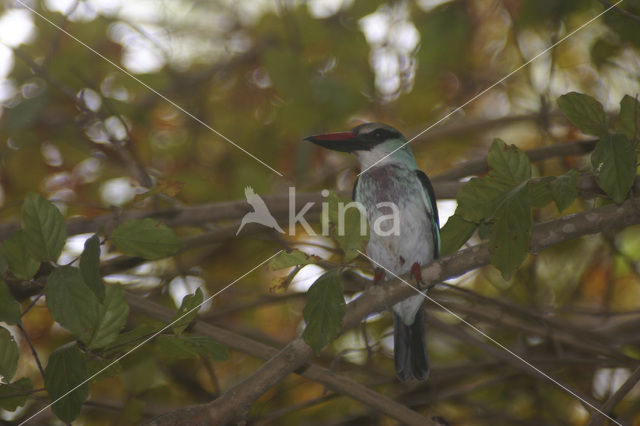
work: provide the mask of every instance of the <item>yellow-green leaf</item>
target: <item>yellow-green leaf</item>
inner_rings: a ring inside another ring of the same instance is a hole
[[[202,291],[199,287],[194,294],[189,294],[184,297],[176,315],[174,320],[180,318],[173,326],[174,333],[181,334],[195,318],[200,307],[203,302],[203,295]]]
[[[132,256],[140,257],[151,260],[158,259],[174,254],[181,248],[182,242],[170,228],[163,224],[150,218],[144,219],[136,219],[125,222],[116,228],[111,235],[111,239],[117,248],[126,254]]]
[[[269,263],[269,269],[273,270],[277,270],[285,268],[294,266],[298,266],[316,263],[319,259],[317,256],[309,255],[299,250],[294,249],[290,251],[282,251],[272,259]]]
[[[442,255],[445,256],[453,253],[456,251],[472,236],[478,225],[476,223],[464,220],[461,216],[454,214],[440,230],[442,242]]]

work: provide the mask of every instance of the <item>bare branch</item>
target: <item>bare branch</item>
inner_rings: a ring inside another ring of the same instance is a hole
[[[317,382],[338,393],[349,396],[375,410],[386,415],[408,424],[425,424],[422,416],[389,398],[326,368],[310,364],[296,372],[304,377]],[[215,340],[232,348],[265,360],[272,358],[278,354],[278,349],[251,339],[241,335],[201,321],[196,321],[193,332],[214,338]],[[175,315],[174,311],[134,294],[126,293],[127,300],[132,309],[142,314],[164,322],[170,321]],[[193,424],[198,422],[197,418],[184,417],[184,413],[180,413],[175,419],[176,424],[185,424],[185,419],[189,418],[189,423]],[[242,406],[236,406],[240,410]],[[205,423],[209,424],[208,419]]]
[[[95,232],[99,230],[111,231],[120,224],[128,220],[146,218],[152,218],[160,221],[171,227],[190,226],[202,226],[213,223],[238,219],[251,210],[245,199],[192,206],[176,207],[154,211],[144,210],[130,210],[117,212],[92,218],[71,218],[67,220],[67,235],[74,235]],[[262,196],[270,212],[279,223],[285,223],[289,218],[289,195],[279,195]],[[321,210],[322,203],[325,199],[319,192],[295,194],[295,208],[298,213],[307,203],[314,203],[308,211],[307,220],[313,220]],[[216,241],[220,242],[235,236],[238,225],[217,229],[190,239],[188,245],[198,246]],[[434,187],[438,199],[454,199],[463,182],[435,182]],[[580,183],[580,190],[586,198],[601,193],[593,176],[582,176]],[[19,223],[0,224],[0,242],[8,237],[19,228]],[[241,236],[264,230],[261,226],[244,227]],[[349,191],[340,191],[340,196],[351,197]],[[640,185],[640,180],[636,180],[636,186]]]
[[[533,149],[525,151],[531,162],[536,162],[555,157],[576,156],[587,154],[594,149],[597,139],[587,139],[589,140],[576,141],[557,144]],[[488,171],[487,156],[465,162],[455,167],[432,178],[434,185],[439,182],[460,179],[469,176],[482,174]]]
[[[637,367],[630,376],[620,388],[601,406],[601,411],[609,415],[616,406],[631,390],[640,380],[640,367]],[[599,415],[591,420],[588,426],[597,426],[604,425],[606,420],[604,416]]]

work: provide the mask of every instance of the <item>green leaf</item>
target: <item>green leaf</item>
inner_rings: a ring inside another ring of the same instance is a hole
[[[319,353],[324,347],[338,336],[342,327],[342,322],[345,310],[345,303],[343,293],[343,289],[338,270],[333,269],[323,274],[309,289],[307,293],[307,303],[303,311],[303,315],[307,324],[303,333],[303,337],[306,343],[312,347],[316,353]]]
[[[45,387],[48,392],[51,402],[61,399],[54,403],[52,408],[54,412],[62,421],[69,423],[73,421],[79,414],[83,404],[87,400],[89,387],[87,383],[81,384],[88,378],[86,360],[84,353],[79,350],[74,342],[59,347],[51,353],[45,372]],[[72,391],[76,386],[80,387]]]
[[[515,186],[523,182],[531,177],[531,168],[529,159],[524,152],[514,145],[508,145],[503,141],[499,139],[495,139],[489,151],[487,161],[490,168],[490,178],[510,186]]]
[[[555,179],[555,177],[545,177],[537,181],[533,181],[529,182],[529,191],[531,198],[531,204],[533,208],[540,208],[544,207],[553,201],[552,187],[552,183]]]
[[[221,362],[229,359],[228,351],[227,348],[210,337],[197,335],[185,335],[184,337],[189,343],[200,355],[210,357],[215,361]]]
[[[320,259],[316,256],[309,255],[299,250],[295,249],[288,252],[286,251],[282,251],[272,259],[269,263],[269,269],[273,270],[277,270],[289,267],[296,266],[311,264],[315,263]]]
[[[602,105],[595,99],[587,95],[575,92],[571,92],[559,97],[558,101],[558,105],[568,119],[584,133],[598,136],[602,136],[608,134],[608,120]]]
[[[618,132],[624,134],[630,141],[634,141],[634,137],[640,137],[640,102],[628,95],[625,95],[620,103],[620,112],[615,127]]]
[[[32,257],[27,249],[25,241],[25,234],[23,230],[17,230],[9,238],[4,241],[0,247],[3,258],[7,261],[9,271],[14,274],[17,278],[25,280],[31,279],[39,269],[40,263]]]
[[[30,254],[37,260],[42,261],[56,261],[62,251],[66,238],[66,228],[65,219],[54,204],[37,194],[31,193],[26,196],[22,209],[22,216],[21,220],[22,228],[25,233],[25,242]]]
[[[480,240],[484,241],[489,239],[491,235],[493,227],[493,223],[492,222],[488,222],[482,221],[478,226],[478,236]]]
[[[119,334],[115,340],[111,342],[110,347],[113,348],[109,354],[114,351],[125,351],[129,348],[134,346],[141,342],[145,339],[150,337],[159,330],[159,328],[145,323],[138,325],[133,329]]]
[[[345,255],[345,262],[349,262],[359,256],[359,251],[363,251],[368,240],[368,226],[366,218],[357,207],[357,204],[346,198],[340,197],[333,192],[327,197],[328,209],[329,233],[343,251]],[[323,230],[325,226],[323,223]]]
[[[199,352],[185,339],[180,336],[174,335],[159,335],[154,342],[156,353],[161,357],[167,360],[171,361],[185,359],[193,359],[199,357]]]
[[[518,190],[531,178],[531,168],[529,159],[524,152],[513,145],[507,145],[499,139],[495,139],[488,155],[488,162],[490,169],[489,175],[481,178],[474,178],[461,188],[457,195],[458,206],[455,213],[466,221],[478,224],[492,219],[496,211],[504,200],[514,190]]]
[[[24,377],[12,383],[0,385],[0,408],[9,411],[14,411],[19,407],[24,405],[31,394],[30,390],[34,390],[30,378]],[[17,395],[21,393],[25,393],[22,395]]]
[[[129,307],[126,301],[123,288],[116,285],[111,285],[106,288],[105,297],[99,307],[98,318],[93,330],[93,335],[88,343],[88,347],[93,349],[107,346],[117,338],[121,329],[125,326],[128,317]]]
[[[16,372],[19,356],[19,351],[17,345],[10,332],[5,327],[0,327],[0,376],[4,382],[8,382],[12,380]]]
[[[84,282],[96,295],[101,301],[105,298],[105,286],[100,275],[99,268],[100,246],[100,238],[96,235],[94,235],[85,241],[83,252],[80,257],[79,266]]]
[[[567,173],[558,177],[551,182],[551,191],[553,199],[554,200],[559,211],[563,210],[571,205],[579,195],[579,176],[576,170],[572,170]]]
[[[163,224],[150,218],[127,221],[116,228],[113,232],[111,238],[116,247],[124,253],[131,256],[141,257],[150,260],[159,259],[176,253],[182,247],[182,242],[170,228]]]
[[[591,156],[592,167],[598,172],[598,185],[617,203],[621,203],[626,197],[634,181],[636,172],[636,155],[633,145],[625,135],[622,134],[602,135]]]
[[[90,342],[96,325],[100,316],[100,303],[95,295],[84,282],[79,269],[69,266],[62,266],[54,270],[49,277],[45,288],[46,304],[55,320],[85,343]]]
[[[12,296],[6,283],[0,277],[0,322],[4,322],[8,324],[16,324],[20,323],[21,315],[21,306]]]
[[[176,315],[174,319],[182,318],[173,325],[173,331],[178,335],[182,333],[195,318],[200,306],[203,302],[203,295],[202,291],[199,287],[194,294],[189,294],[184,297]]]
[[[532,223],[530,197],[527,185],[520,190],[508,196],[495,214],[489,246],[491,262],[502,274],[505,279],[509,279],[525,258],[528,252]]]
[[[476,223],[467,221],[455,213],[440,230],[442,242],[442,256],[446,256],[455,252],[472,236],[478,226]]]
[[[485,219],[492,217],[497,207],[497,202],[511,187],[503,182],[499,182],[489,177],[473,178],[458,191],[457,198],[458,206],[455,212],[463,219],[470,222],[479,223]]]

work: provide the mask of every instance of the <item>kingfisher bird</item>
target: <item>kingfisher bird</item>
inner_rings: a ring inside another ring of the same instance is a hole
[[[316,135],[304,139],[330,150],[352,153],[358,158],[362,172],[355,182],[352,198],[364,207],[369,225],[370,235],[366,248],[367,255],[371,258],[375,270],[374,284],[393,277],[385,269],[397,275],[411,273],[418,283],[422,283],[421,268],[440,256],[439,220],[434,191],[429,179],[425,173],[418,169],[413,153],[405,138],[399,131],[388,125],[379,123],[365,123],[354,128],[350,131]],[[393,305],[394,333],[394,364],[397,376],[403,381],[413,378],[424,380],[428,377],[429,365],[425,341],[425,322],[423,309],[424,295],[418,294]],[[383,229],[386,220],[388,226]]]

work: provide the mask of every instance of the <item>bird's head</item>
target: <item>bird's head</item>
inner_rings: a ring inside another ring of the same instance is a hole
[[[409,166],[415,166],[415,160],[410,148],[406,143],[406,139],[399,131],[392,127],[381,123],[365,123],[354,128],[350,131],[310,136],[304,139],[324,148],[337,151],[353,153],[357,156],[363,169],[367,169],[373,165],[382,165],[390,163],[403,163]]]

